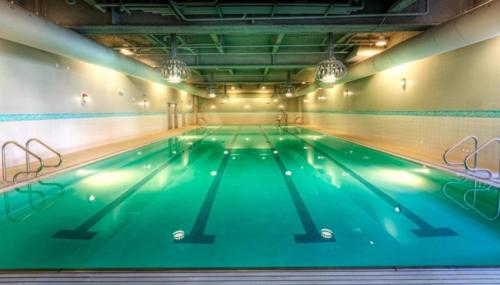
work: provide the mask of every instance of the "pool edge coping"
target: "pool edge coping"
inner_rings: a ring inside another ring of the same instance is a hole
[[[430,167],[434,168],[462,177],[475,181],[483,183],[495,187],[500,188],[500,182],[491,181],[481,178],[465,173],[452,169],[447,168],[442,165],[432,162],[418,159],[413,157],[407,156],[400,154],[378,147],[369,145],[364,143],[358,142],[335,135],[329,133],[325,130],[321,128],[311,127],[312,126],[306,127],[297,125],[295,126],[305,129],[309,129],[320,133],[324,135],[331,136],[337,139],[345,141],[371,149],[403,159],[407,160]]]

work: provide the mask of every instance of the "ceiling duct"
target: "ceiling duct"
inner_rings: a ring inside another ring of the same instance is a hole
[[[206,90],[198,88],[186,83],[179,83],[175,84],[167,82],[154,68],[132,59],[99,44],[81,35],[52,23],[25,10],[17,6],[6,1],[0,0],[0,38],[42,50],[48,52],[101,66],[107,67],[131,76],[159,83],[198,96],[207,96]]]
[[[443,24],[432,28],[406,41],[400,43],[362,62],[350,66],[347,75],[335,84],[345,83],[363,78],[399,65],[415,61],[457,49],[500,36],[500,1],[491,1],[469,12]],[[317,82],[297,90],[296,96],[302,96],[315,91],[319,89],[333,87],[333,84],[325,84]]]

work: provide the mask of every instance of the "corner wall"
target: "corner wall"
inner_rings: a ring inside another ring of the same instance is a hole
[[[0,144],[12,140],[24,144],[28,138],[37,137],[62,153],[68,153],[141,135],[167,130],[167,102],[176,102],[179,107],[179,123],[182,123],[182,111],[185,115],[185,125],[189,124],[192,110],[192,96],[159,84],[133,78],[109,69],[66,58],[0,39]],[[23,163],[23,153],[12,148],[8,165]],[[86,104],[81,103],[81,93],[89,94],[89,98]]]
[[[210,124],[276,124],[277,117],[283,109],[288,115],[288,122],[291,123],[301,114],[297,113],[298,107],[298,99],[290,99],[280,98],[275,102],[270,96],[255,94],[242,96],[235,94],[231,94],[230,99],[225,102],[221,98],[209,99],[198,99],[198,117],[206,120]]]
[[[304,97],[303,107],[306,124],[327,129],[337,135],[347,137],[374,146],[382,147],[404,155],[435,162],[441,162],[443,152],[460,139],[471,134],[478,135],[482,144],[491,138],[500,136],[500,66],[497,61],[500,50],[500,37],[496,38],[450,52],[393,68],[369,77],[312,93]],[[481,164],[494,169],[498,168],[498,149],[493,147],[482,154]],[[465,146],[457,151],[451,158],[460,161],[469,147]],[[402,88],[402,78],[406,79],[406,88]],[[326,100],[317,100],[321,96],[325,96]]]

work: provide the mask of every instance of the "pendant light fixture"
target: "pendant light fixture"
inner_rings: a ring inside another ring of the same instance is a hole
[[[327,58],[319,63],[316,67],[316,79],[324,83],[333,83],[337,80],[343,77],[346,73],[347,69],[343,63],[335,58],[333,48],[333,34],[328,32],[328,51]]]
[[[208,92],[209,90],[209,96],[210,98],[214,98],[217,97],[217,89],[214,85],[213,83],[214,81],[214,76],[212,71],[210,74],[210,86]]]
[[[289,70],[287,73],[287,81],[285,89],[285,97],[289,98],[293,97],[294,89],[290,82],[291,80],[291,74]]]
[[[168,82],[173,83],[179,83],[189,78],[191,74],[190,70],[186,64],[182,61],[176,58],[176,35],[171,33],[170,37],[170,41],[171,45],[169,58],[164,61],[160,67],[160,73]]]

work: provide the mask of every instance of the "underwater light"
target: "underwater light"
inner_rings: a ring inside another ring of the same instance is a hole
[[[285,174],[287,176],[291,176],[292,174],[292,172],[290,171],[286,171]]]
[[[396,213],[400,213],[401,210],[397,205],[394,209]]]
[[[278,152],[279,151],[275,150],[274,149],[273,154],[278,154]]]
[[[185,238],[185,232],[183,230],[179,230],[174,232],[173,233],[172,235],[174,240],[181,240]]]
[[[333,232],[329,229],[328,229],[325,228],[320,230],[321,234],[321,236],[325,239],[332,239],[333,237]]]
[[[212,176],[216,176],[217,175],[217,171],[211,171],[210,174]]]
[[[91,202],[95,201],[96,197],[92,194],[88,197],[89,202]]]
[[[229,154],[229,151],[225,150],[224,153],[225,155]]]

